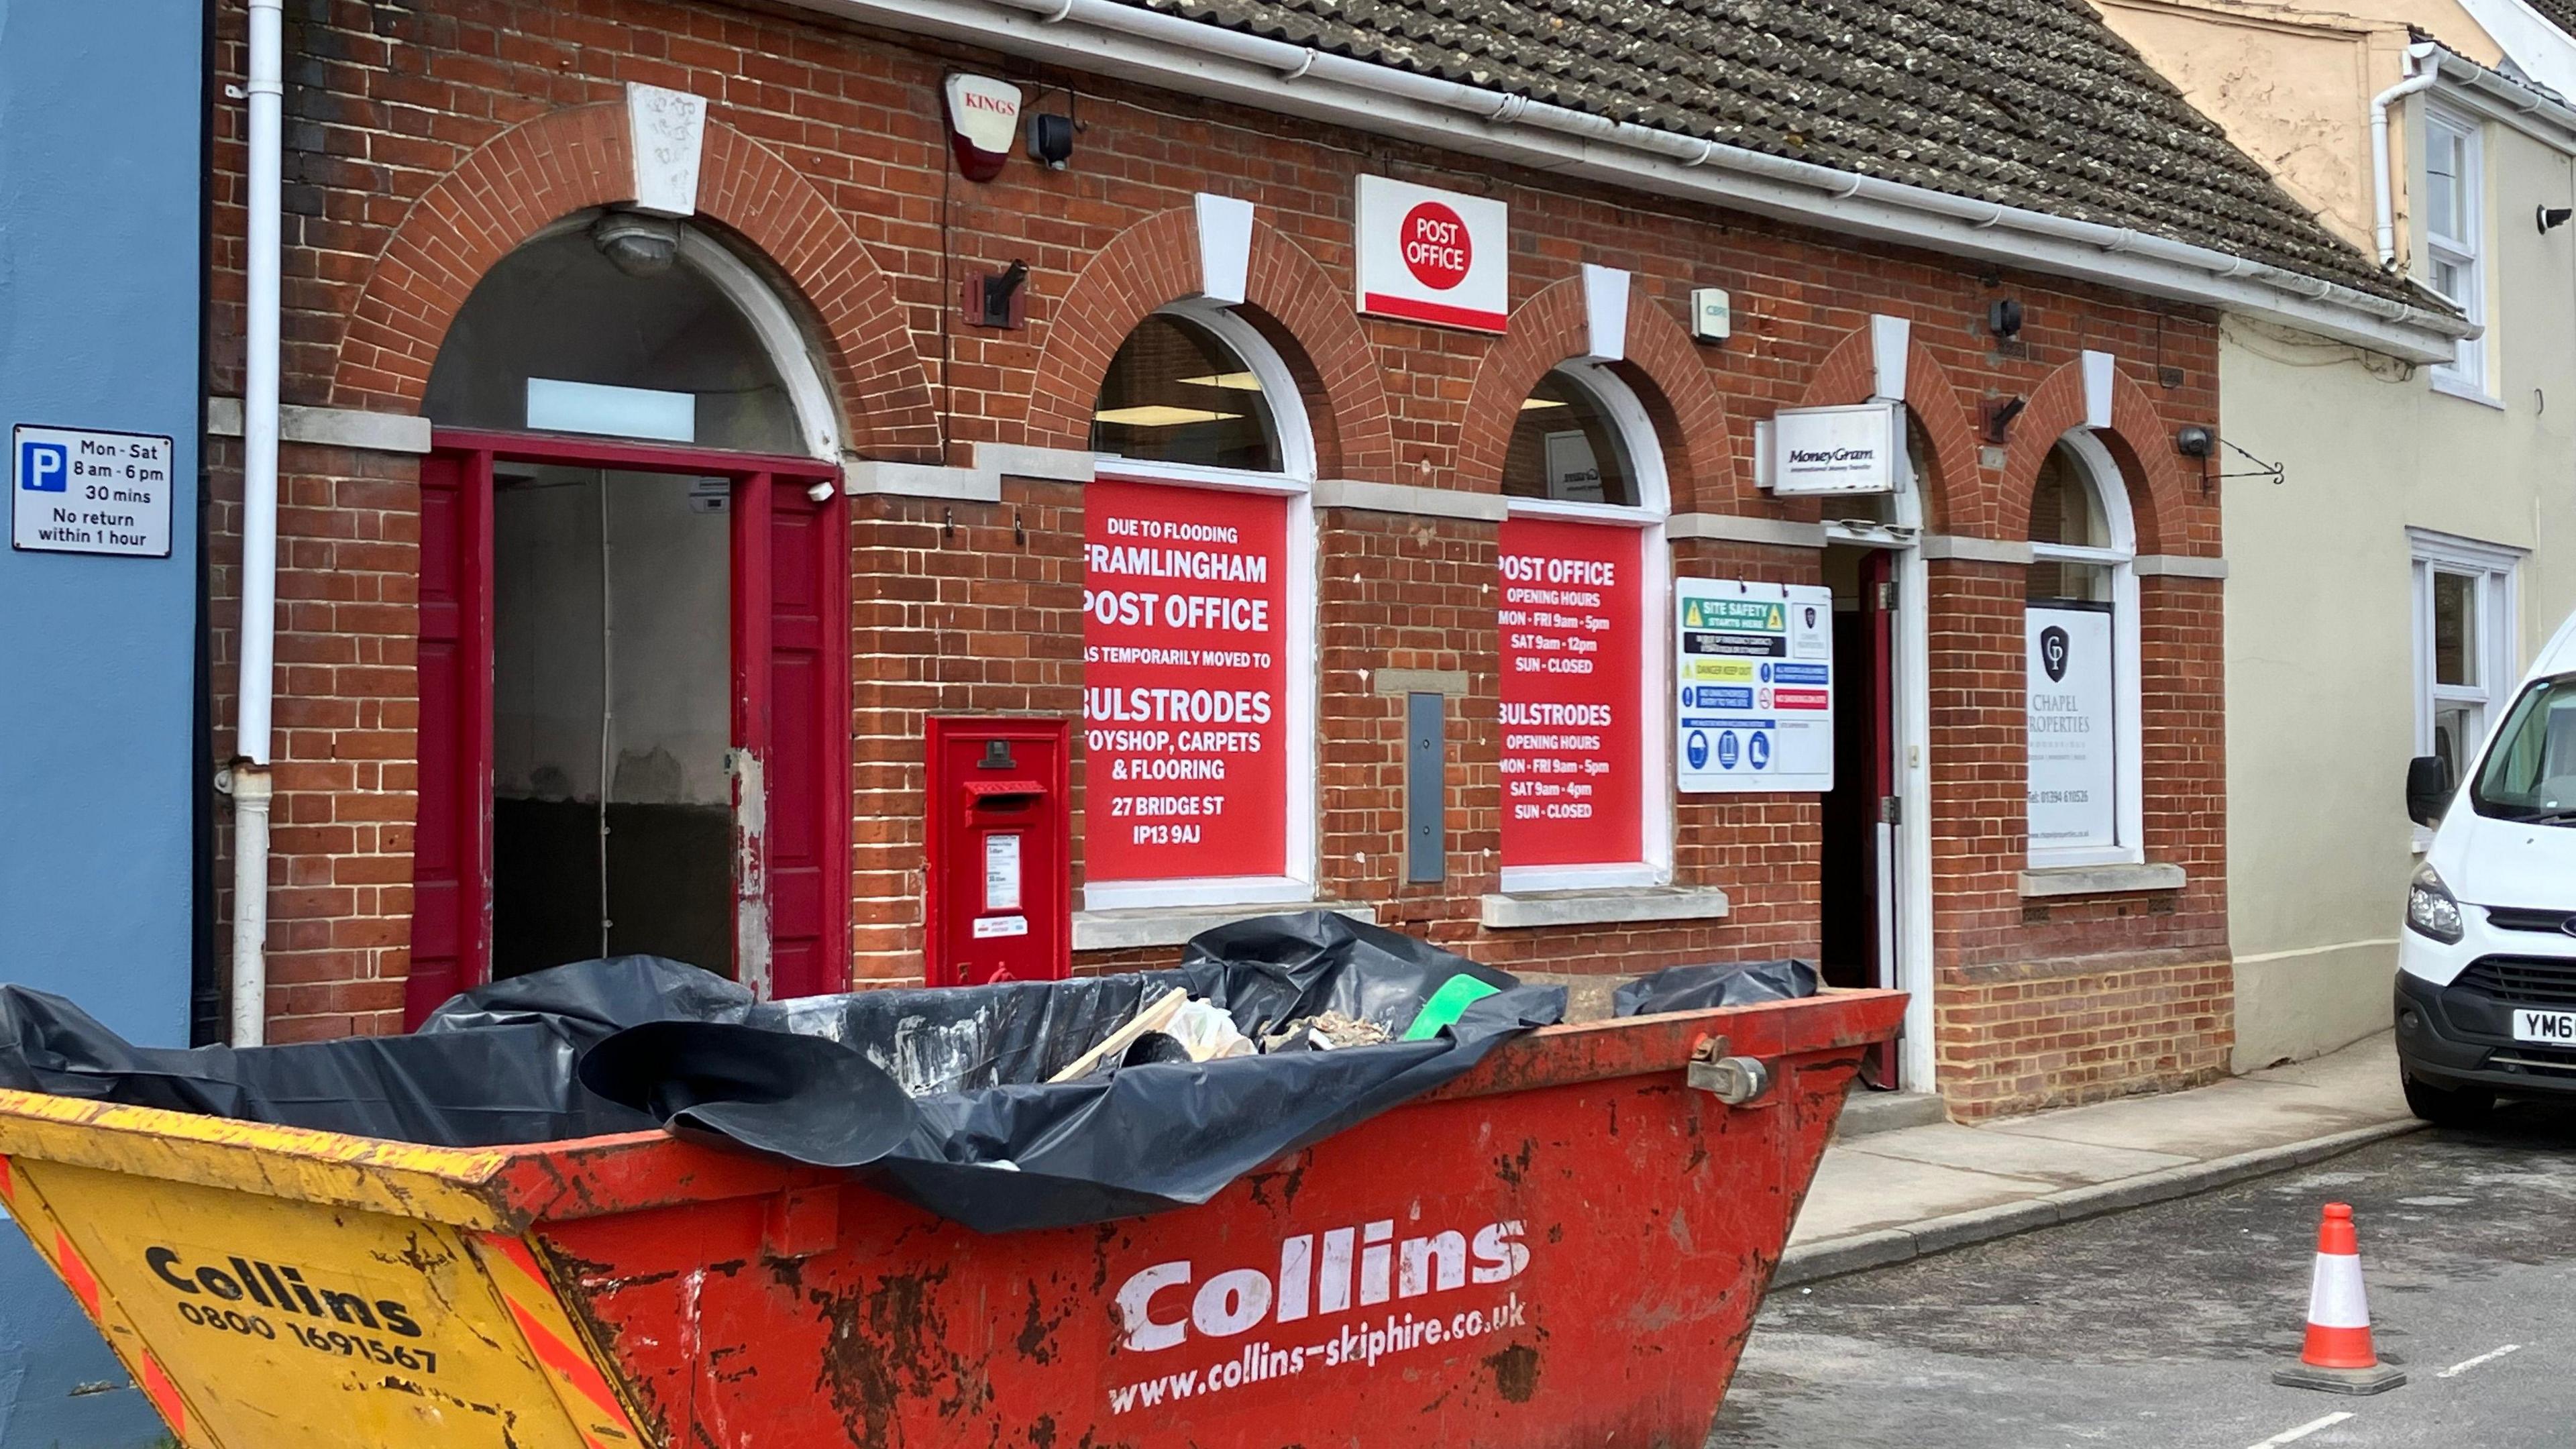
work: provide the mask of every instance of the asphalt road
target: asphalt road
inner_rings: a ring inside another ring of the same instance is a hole
[[[2576,1109],[2508,1105],[2479,1131],[2421,1131],[2292,1174],[1775,1294],[1765,1305],[1707,1449],[2036,1449],[2110,1445],[2194,1449],[2555,1449],[2576,1445]],[[2337,1199],[2354,1205],[2379,1350],[2409,1370],[2409,1384],[2375,1397],[2350,1397],[2272,1386],[2269,1371],[2297,1357],[2320,1206]]]

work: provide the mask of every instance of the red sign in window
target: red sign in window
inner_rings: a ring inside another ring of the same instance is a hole
[[[1269,496],[1101,479],[1087,487],[1084,609],[1086,798],[1084,828],[1087,879],[1096,883],[1285,874],[1287,825],[1287,499]]]
[[[1500,606],[1503,818],[1501,840],[1504,867],[1632,863],[1642,859],[1642,533],[1632,528],[1512,517],[1500,529],[1502,596]]]

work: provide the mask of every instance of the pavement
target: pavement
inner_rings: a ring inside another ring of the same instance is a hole
[[[2131,1211],[2093,1217],[1890,1267],[1772,1291],[1759,1316],[1707,1449],[2062,1449],[2108,1445],[2179,1449],[2557,1449],[2576,1444],[2576,1313],[2576,1104],[2516,1103],[2474,1130],[2431,1128],[2364,1147],[2330,1161]],[[2273,1385],[2269,1374],[2298,1355],[2320,1210],[2331,1200],[2353,1205],[2378,1351],[2409,1373],[2406,1385],[2366,1399]]]
[[[1838,1139],[1824,1156],[1774,1281],[1775,1288],[1887,1265],[2039,1228],[2197,1193],[2323,1160],[2420,1127],[2403,1104],[2391,1036],[2384,1033],[2326,1056],[2185,1092],[2133,1098],[1968,1126],[1944,1122]]]

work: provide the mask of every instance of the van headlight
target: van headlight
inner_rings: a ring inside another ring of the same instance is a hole
[[[2463,916],[2456,900],[2438,873],[2428,863],[2417,872],[2410,882],[2406,912],[2407,924],[2413,930],[2443,944],[2455,944],[2462,939],[2464,932]]]

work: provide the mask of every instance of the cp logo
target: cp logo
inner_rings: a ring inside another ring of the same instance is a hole
[[[2067,670],[2069,661],[2070,638],[2064,628],[2052,625],[2043,629],[2039,643],[2043,668],[2052,683],[2061,682]]]

